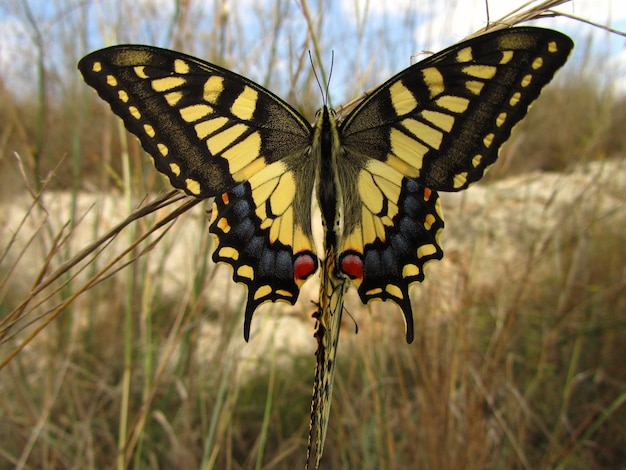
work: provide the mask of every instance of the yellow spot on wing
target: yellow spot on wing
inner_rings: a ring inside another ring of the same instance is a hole
[[[430,67],[422,70],[422,77],[426,85],[427,85],[430,97],[432,98],[442,93],[445,89],[443,76],[437,68],[434,67]]]
[[[246,86],[236,99],[231,107],[231,111],[234,116],[243,120],[247,120],[251,119],[255,111],[258,96],[258,92],[252,88]]]
[[[393,284],[387,284],[385,288],[386,289],[387,293],[394,297],[401,299],[404,297],[401,289],[397,286]]]
[[[263,158],[259,157],[254,160],[250,163],[237,172],[233,174],[233,178],[238,181],[248,180],[255,174],[263,169],[267,165]]]
[[[418,171],[421,168],[423,155],[430,149],[428,147],[419,142],[400,131],[394,128],[390,132],[390,140],[393,154]],[[392,161],[388,160],[388,164],[392,165]]]
[[[97,61],[92,64],[92,71],[96,73],[98,73],[102,71],[102,66],[101,62]]]
[[[237,268],[237,274],[242,277],[252,280],[254,279],[254,271],[251,266],[247,265],[242,265]]]
[[[145,66],[137,66],[133,69],[135,73],[139,78],[145,79],[149,78],[145,72]]]
[[[193,179],[189,178],[188,177],[185,181],[186,187],[189,192],[195,195],[199,195],[201,191],[199,182]]]
[[[434,101],[437,105],[454,113],[460,114],[466,111],[469,104],[469,99],[461,97],[452,95],[444,95]]]
[[[231,229],[231,227],[226,218],[220,218],[217,225],[220,230],[225,233],[229,233]],[[213,213],[216,214],[217,212],[214,206],[214,210]]]
[[[535,71],[543,66],[543,58],[541,57],[537,57],[533,62],[531,66]]]
[[[476,78],[480,78],[484,80],[488,80],[494,77],[497,70],[495,66],[479,65],[470,65],[463,67],[462,71],[466,74]]]
[[[467,180],[467,172],[462,172],[454,176],[453,183],[454,188],[459,188],[465,185],[465,184]]]
[[[551,53],[555,53],[558,51],[558,47],[556,42],[554,41],[550,41],[548,44],[548,51]]]
[[[385,162],[389,167],[406,176],[412,178],[417,178],[420,174],[419,170],[421,167],[422,159],[424,155],[429,149],[421,143],[415,142],[414,151],[418,151],[422,153],[415,152],[415,155],[413,156],[411,165],[405,161],[392,154],[387,155]]]
[[[134,106],[130,106],[128,109],[130,114],[136,119],[138,120],[141,118],[141,114],[139,110]]]
[[[291,208],[286,211],[278,218],[273,221],[270,229],[269,238],[270,243],[274,243],[278,240],[285,244],[290,245],[292,244],[293,232],[293,209]]]
[[[488,133],[483,139],[483,144],[488,148],[490,147],[493,141],[494,135],[493,133]]]
[[[502,52],[502,57],[500,61],[500,64],[503,65],[508,63],[512,59],[514,54],[512,50],[506,50]]]
[[[219,255],[222,257],[231,259],[235,261],[239,259],[239,252],[233,248],[229,247],[222,247],[219,251]]]
[[[464,62],[468,62],[472,61],[473,57],[472,52],[472,48],[470,47],[465,47],[457,52],[456,58],[457,62],[463,63]]]
[[[419,267],[413,264],[407,264],[403,266],[402,270],[402,274],[405,278],[413,276],[418,276],[421,272]]]
[[[231,174],[236,173],[254,161],[259,155],[261,144],[261,138],[259,132],[254,132],[244,139],[223,152],[222,157],[228,159],[229,169]],[[236,125],[226,131],[222,132],[216,139],[228,133],[230,138],[231,137],[230,133],[235,131],[235,128],[240,125]],[[246,131],[248,127],[241,125],[244,129],[240,132],[242,133]],[[239,137],[239,131],[235,137],[235,138]],[[209,139],[210,141],[214,139]]]
[[[517,105],[519,102],[521,97],[521,93],[519,92],[515,92],[511,97],[509,101],[509,105],[513,107]]]
[[[427,214],[424,220],[424,227],[428,230],[430,230],[432,226],[432,224],[436,222],[436,218],[431,214]]]
[[[404,119],[402,122],[406,129],[427,145],[434,149],[439,149],[443,138],[443,133],[437,129],[413,119]],[[392,148],[393,146],[393,140],[392,142]]]
[[[216,132],[229,122],[229,119],[226,117],[219,117],[201,122],[195,125],[194,128],[199,139],[203,139],[210,135],[214,134]],[[211,152],[209,145],[209,142],[207,142],[207,146]]]
[[[129,99],[127,92],[123,90],[119,90],[118,92],[118,96],[120,100],[124,103],[127,103]]]
[[[172,92],[165,94],[165,98],[167,102],[170,106],[175,106],[180,100],[183,96],[182,92],[178,91],[174,91],[176,92]]]
[[[418,248],[417,253],[418,258],[421,258],[433,255],[437,252],[435,245],[431,244],[426,244],[422,245]]]
[[[213,112],[213,107],[203,104],[195,104],[197,105],[188,106],[179,110],[180,114],[183,119],[187,122],[194,122],[199,120],[209,115]]]
[[[366,295],[375,297],[380,295],[382,292],[382,288],[378,287],[376,287],[366,291]]]
[[[174,175],[179,176],[181,172],[179,165],[174,163],[172,163],[168,166],[170,166],[170,169]]]
[[[221,152],[230,145],[247,131],[248,127],[242,124],[237,124],[214,135],[207,140],[207,146],[210,152],[215,155]],[[229,154],[228,156],[225,151],[224,156],[225,158],[234,159],[239,155],[239,151],[234,147],[228,150]],[[258,151],[250,157],[250,159],[254,158],[258,155]],[[228,164],[232,164],[230,160]],[[211,122],[212,120],[204,122]]]
[[[271,286],[267,285],[263,285],[256,290],[254,294],[254,299],[257,300],[270,294],[271,294],[272,290]]]
[[[526,87],[530,84],[532,80],[532,77],[529,73],[522,78],[521,85],[522,87]]]
[[[118,85],[117,79],[112,75],[107,75],[107,76],[106,80],[108,85],[114,87]]]
[[[295,181],[292,172],[286,172],[280,177],[279,182],[274,191],[270,195],[269,202],[272,213],[276,215],[284,213],[291,205],[296,192]]]
[[[203,96],[204,100],[210,103],[216,103],[224,88],[223,81],[224,83],[224,78],[219,76],[211,76],[205,83],[203,90]]]
[[[155,135],[155,131],[153,127],[149,124],[144,124],[143,127],[145,132],[149,137],[153,138]]]
[[[168,155],[169,151],[168,147],[166,145],[162,143],[158,143],[157,146],[158,149],[162,156],[165,157]]]
[[[180,87],[186,83],[185,79],[181,77],[166,77],[153,80],[151,84],[153,90],[157,92],[164,92],[176,88]]]
[[[358,191],[363,203],[372,214],[379,214],[383,207],[383,201],[384,203],[383,195],[379,189],[375,185],[372,175],[366,171],[362,171],[359,173],[358,186]]]
[[[181,59],[176,59],[174,62],[174,68],[175,72],[181,74],[185,74],[189,73],[189,64],[185,61]]]
[[[444,131],[449,132],[452,128],[454,124],[455,120],[453,116],[448,114],[429,110],[425,110],[420,113],[422,117],[428,121],[434,126]]]
[[[416,108],[418,104],[410,90],[403,85],[401,81],[398,81],[392,85],[389,90],[393,107],[397,115],[401,116],[412,112]]]
[[[483,87],[484,87],[484,82],[477,81],[473,80],[468,80],[465,84],[466,89],[472,93],[473,94],[478,96],[481,92]]]

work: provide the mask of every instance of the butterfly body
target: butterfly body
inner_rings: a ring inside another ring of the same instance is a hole
[[[412,342],[414,334],[409,285],[424,280],[424,264],[444,256],[438,240],[444,225],[437,191],[460,191],[479,179],[497,158],[500,147],[557,70],[564,64],[574,44],[567,36],[551,30],[523,27],[496,31],[462,42],[411,66],[379,86],[341,120],[334,111],[323,106],[312,125],[285,101],[247,78],[185,54],[149,46],[121,45],[97,51],[80,60],[79,67],[86,81],[106,101],[153,158],[157,169],[168,176],[172,185],[197,198],[215,197],[209,230],[216,242],[213,260],[233,266],[233,279],[248,288],[243,337],[249,338],[253,312],[267,301],[296,303],[301,285],[321,267],[321,282],[318,318],[318,356],[312,415],[316,437],[316,468],[321,458],[332,389],[335,356],[345,290],[353,284],[364,304],[376,299],[395,302],[404,313],[406,340]],[[311,229],[312,195],[316,193],[324,231],[322,260],[318,259]]]

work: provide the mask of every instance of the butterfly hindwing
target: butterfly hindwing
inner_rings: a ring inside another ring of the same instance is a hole
[[[406,338],[409,343],[413,340],[413,321],[409,293],[410,284],[424,280],[424,265],[429,261],[443,258],[443,252],[439,243],[439,237],[444,225],[437,193],[411,179],[397,175],[395,171],[388,171],[386,177],[362,169],[360,173],[359,193],[362,199],[359,203],[361,213],[358,218],[344,221],[347,234],[343,239],[338,264],[342,272],[348,275],[355,284],[361,300],[366,303],[374,299],[391,300],[400,306],[405,316]]]
[[[292,201],[282,199],[275,204],[282,204],[281,213],[273,214],[267,207],[271,205],[271,192],[265,200],[255,201],[253,189],[250,182],[245,182],[215,199],[209,231],[214,235],[216,247],[213,253],[213,260],[230,264],[234,269],[233,280],[247,285],[248,291],[244,324],[244,339],[249,340],[252,315],[258,306],[265,302],[285,301],[294,304],[297,299],[300,288],[304,281],[318,269],[318,263],[311,240],[311,235],[303,233],[294,222],[294,205]],[[307,210],[303,209],[310,218],[310,204]],[[257,198],[266,192],[257,191]],[[284,189],[282,193],[291,194]],[[281,186],[279,181],[275,186]]]
[[[542,89],[565,62],[573,45],[568,37],[558,32],[536,28],[515,28],[486,34],[453,46],[401,72],[376,89],[345,118],[339,129],[345,157],[338,167],[339,178],[343,187],[358,189],[353,196],[344,196],[344,231],[338,259],[340,268],[354,280],[363,303],[373,299],[392,300],[400,306],[406,319],[407,340],[412,340],[412,315],[408,292],[409,283],[423,280],[423,264],[432,259],[440,259],[443,254],[438,242],[438,234],[443,225],[436,191],[459,191],[481,178],[488,167],[496,160],[500,146],[509,136],[514,125],[522,119]]]

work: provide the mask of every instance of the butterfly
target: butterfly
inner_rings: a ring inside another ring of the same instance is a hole
[[[83,58],[78,66],[84,78],[111,107],[154,160],[156,168],[167,176],[173,186],[197,198],[215,198],[209,230],[216,242],[212,260],[232,265],[234,280],[246,285],[248,293],[244,317],[244,337],[248,341],[254,311],[265,302],[285,301],[294,304],[305,281],[321,270],[320,300],[316,314],[318,348],[308,453],[315,435],[315,468],[319,467],[327,426],[344,292],[353,284],[364,304],[376,299],[395,302],[404,313],[406,341],[413,341],[414,331],[409,286],[424,279],[424,264],[443,257],[439,239],[444,224],[437,191],[460,191],[481,178],[497,158],[500,147],[541,91],[567,59],[573,46],[571,39],[559,32],[529,26],[499,30],[460,42],[398,73],[366,96],[348,115],[339,116],[325,105],[317,112],[313,125],[294,108],[268,90],[241,75],[182,53],[141,45],[119,45],[96,51]],[[311,224],[314,192],[324,228],[322,259],[316,253]]]

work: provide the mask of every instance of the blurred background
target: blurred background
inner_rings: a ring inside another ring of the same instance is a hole
[[[141,43],[175,49],[231,69],[267,87],[311,119],[324,100],[312,71],[332,72],[329,90],[333,107],[347,103],[411,64],[516,11],[522,1],[344,1],[0,0],[0,434],[0,468],[293,468],[304,464],[316,347],[311,316],[317,287],[310,281],[296,306],[268,305],[255,316],[250,344],[242,340],[244,290],[232,282],[229,268],[213,266],[204,204],[177,217],[183,201],[129,221],[139,206],[170,188],[131,135],[82,80],[75,65],[87,52],[118,43]],[[379,302],[364,307],[353,294],[347,305],[323,468],[525,469],[548,468],[626,468],[626,239],[626,37],[613,31],[626,31],[626,6],[622,0],[564,2],[529,24],[556,29],[572,36],[576,45],[571,58],[516,129],[485,181],[459,195],[441,195],[447,225],[443,236],[444,261],[429,266],[424,284],[413,287],[417,340],[406,345],[398,308]]]

